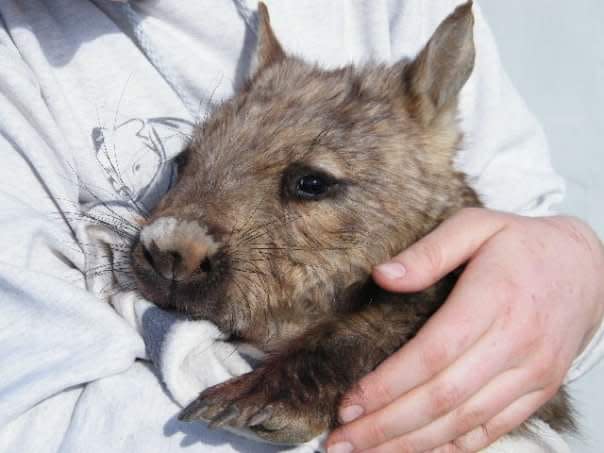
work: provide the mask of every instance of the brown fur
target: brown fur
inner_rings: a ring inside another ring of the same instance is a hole
[[[452,163],[462,139],[456,123],[458,94],[472,71],[474,60],[471,3],[461,6],[442,24],[418,58],[390,66],[373,64],[327,71],[285,54],[272,31],[266,9],[261,3],[257,68],[250,81],[237,96],[220,106],[206,123],[199,126],[180,162],[180,179],[154,211],[148,223],[167,217],[200,223],[220,246],[212,256],[190,256],[194,247],[146,250],[140,242],[132,249],[132,265],[141,293],[159,305],[214,322],[220,329],[269,353],[255,371],[205,391],[181,416],[186,419],[203,419],[218,425],[248,427],[267,440],[286,443],[302,442],[337,424],[336,409],[341,397],[354,383],[409,340],[445,299],[456,279],[454,273],[422,294],[394,295],[377,288],[370,280],[371,269],[419,239],[461,208],[481,206],[478,198]],[[537,415],[561,430],[573,425],[563,392]],[[317,199],[299,198],[300,177],[319,174],[330,188]],[[189,263],[186,278],[164,278],[182,262]]]

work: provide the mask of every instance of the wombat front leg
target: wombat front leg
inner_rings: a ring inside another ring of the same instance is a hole
[[[323,324],[311,330],[279,352],[271,356],[253,371],[206,390],[182,412],[180,418],[186,420],[203,420],[216,427],[227,426],[252,430],[256,435],[268,441],[287,444],[302,443],[337,425],[337,408],[342,395],[363,376],[373,369],[412,335],[417,329],[418,317],[413,315],[401,324],[393,326],[393,318],[399,318],[391,307],[378,305],[368,307],[359,312]]]
[[[337,409],[343,395],[359,380],[412,338],[438,307],[451,284],[412,295],[397,296],[381,292],[372,299],[374,303],[359,311],[324,323],[310,330],[278,352],[271,355],[254,371],[207,389],[181,413],[180,418],[186,420],[203,420],[217,427],[226,426],[250,430],[267,441],[286,444],[303,443],[338,425]],[[543,420],[555,430],[561,432],[572,430],[573,425],[572,412],[565,392],[562,390],[536,413],[534,418]],[[521,434],[531,431],[532,425],[531,420],[514,433]]]

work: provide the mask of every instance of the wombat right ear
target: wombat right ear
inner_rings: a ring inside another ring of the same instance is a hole
[[[414,61],[406,66],[403,75],[406,90],[413,100],[411,106],[416,117],[423,123],[427,125],[444,115],[450,119],[456,112],[458,95],[473,71],[475,58],[475,50],[473,34],[474,18],[472,11],[473,2],[470,0],[459,7],[441,23],[427,44]]]
[[[254,57],[252,60],[251,74],[252,76],[260,70],[284,59],[286,56],[270,25],[270,18],[267,7],[263,2],[258,2],[258,17],[257,44]]]

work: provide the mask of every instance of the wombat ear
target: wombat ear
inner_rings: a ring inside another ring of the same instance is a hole
[[[285,54],[279,42],[276,37],[270,24],[270,18],[267,7],[263,2],[258,2],[258,17],[257,44],[254,57],[252,60],[251,74],[252,76],[262,69],[280,61],[285,59]]]
[[[458,95],[470,76],[474,67],[475,51],[473,35],[474,17],[472,11],[473,2],[470,0],[459,7],[441,23],[427,44],[414,61],[406,66],[403,74],[406,91],[413,98],[412,107],[418,119],[427,125],[443,115],[449,115],[456,112]]]

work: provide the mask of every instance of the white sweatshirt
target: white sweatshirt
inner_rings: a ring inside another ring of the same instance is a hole
[[[159,312],[155,317],[143,301],[118,304],[119,313],[97,291],[108,276],[86,258],[85,215],[99,200],[121,204],[134,197],[137,203],[151,207],[171,183],[171,160],[180,150],[192,123],[202,118],[212,104],[230,95],[246,75],[255,38],[252,0],[142,0],[119,4],[105,0],[0,0],[0,301],[0,451],[13,452],[228,452],[267,452],[279,450],[220,432],[209,431],[200,424],[182,424],[174,419],[187,395],[179,395],[185,361],[190,365],[193,355],[176,363],[156,357],[171,358],[185,349],[164,347],[153,332],[171,330],[170,344],[192,344],[191,332],[202,327],[193,323],[181,336]],[[551,167],[544,134],[503,73],[491,33],[477,8],[477,59],[475,72],[461,95],[461,119],[467,142],[458,162],[489,207],[529,215],[547,215],[563,195],[563,183]],[[275,32],[287,50],[329,67],[372,59],[393,62],[415,54],[459,0],[373,0],[369,1],[267,0]],[[574,378],[593,365],[603,348],[601,332],[569,373]],[[212,362],[196,360],[196,371]],[[551,449],[565,451],[558,438]],[[198,335],[213,336],[208,328]]]

